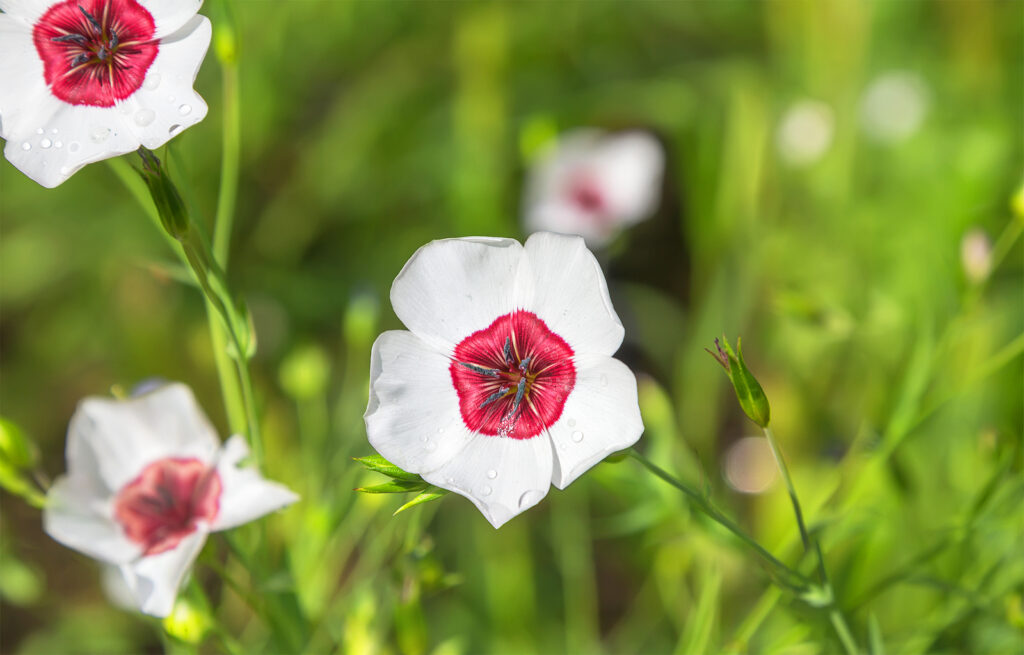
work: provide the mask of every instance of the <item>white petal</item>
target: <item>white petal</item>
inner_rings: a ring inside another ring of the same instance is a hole
[[[593,162],[594,170],[609,205],[608,213],[624,224],[635,223],[648,217],[656,208],[660,195],[664,165],[664,154],[661,144],[651,135],[641,132],[629,132],[610,136],[602,142]]]
[[[529,289],[530,300],[524,298],[522,306],[538,315],[551,330],[566,340],[576,354],[590,354],[611,355],[617,350],[624,337],[624,329],[611,303],[605,278],[595,257],[586,247],[583,238],[549,233],[535,233],[525,243],[526,256],[520,276],[527,278],[519,283],[519,289]]]
[[[101,398],[89,398],[82,401],[72,418],[69,428],[67,448],[68,469],[73,476],[96,469],[107,489],[112,493],[137,476],[147,464],[165,457],[194,457],[208,464],[214,460],[219,444],[216,433],[199,407],[190,389],[182,384],[171,384],[149,393],[124,401]]]
[[[30,26],[34,25],[38,18],[42,16],[50,6],[56,3],[55,0],[0,0],[0,10],[9,16],[17,19]]]
[[[575,358],[577,369],[576,385],[567,400],[561,418],[548,429],[553,446],[555,459],[552,480],[557,487],[564,488],[578,477],[610,454],[629,447],[637,441],[644,430],[639,409],[636,378],[627,366],[613,358],[597,356]]]
[[[249,447],[241,436],[235,435],[225,443],[217,467],[222,486],[218,513],[211,528],[214,532],[238,526],[296,502],[299,496],[281,484],[265,480],[254,467],[239,468],[238,463],[249,455]]]
[[[514,304],[516,274],[522,254],[522,246],[513,239],[449,239],[434,241],[417,250],[396,278],[391,290],[391,300],[395,313],[408,328],[426,342],[444,352],[450,353],[458,342],[475,331],[485,328],[497,318],[512,311]]]
[[[474,436],[462,422],[458,399],[449,371],[450,359],[429,346],[413,333],[405,331],[387,331],[378,337],[371,351],[370,400],[364,417],[369,442],[382,456],[406,471],[417,473],[437,469],[461,451]]]
[[[207,114],[207,104],[192,88],[198,72],[209,47],[212,31],[211,23],[205,16],[196,15],[177,31],[160,42],[158,55],[148,71],[143,85],[130,97],[118,106],[117,111],[124,112],[124,122],[143,146],[155,150],[183,130],[201,121]]]
[[[524,218],[527,231],[531,233],[543,231],[578,235],[584,238],[588,246],[598,248],[606,246],[620,230],[620,226],[598,219],[591,213],[582,210],[563,196],[558,196],[536,204],[529,209]]]
[[[155,37],[163,38],[173,33],[195,16],[202,4],[202,0],[139,0],[140,4],[148,10],[154,19],[156,30]]]
[[[83,476],[74,478],[63,476],[56,480],[49,492],[47,503],[43,511],[43,523],[45,532],[58,542],[96,559],[114,564],[130,562],[140,554],[141,548],[128,539],[119,525],[114,521],[111,513],[109,496],[101,489],[97,489],[91,480]]]
[[[141,611],[154,616],[165,617],[171,613],[179,588],[187,573],[202,549],[207,537],[206,531],[198,530],[179,543],[174,549],[155,555],[140,558],[131,564],[121,565],[121,572]]]
[[[552,467],[551,441],[543,435],[524,440],[476,435],[470,443],[449,462],[437,470],[423,473],[422,477],[432,484],[458,493],[470,499],[494,527],[498,528],[511,518],[537,504],[547,493],[550,486]]]

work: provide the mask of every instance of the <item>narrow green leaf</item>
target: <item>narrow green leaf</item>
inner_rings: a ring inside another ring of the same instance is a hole
[[[429,485],[425,482],[421,481],[404,480],[394,479],[385,483],[368,487],[361,487],[356,489],[356,491],[375,494],[388,493],[402,493],[425,490]]]
[[[395,479],[411,481],[423,481],[419,475],[407,472],[398,467],[379,455],[374,454],[369,456],[354,458],[354,460],[364,465],[367,469],[384,474]]]
[[[440,489],[436,487],[428,487],[427,489],[408,502],[403,505],[394,512],[393,516],[415,506],[436,500],[450,493],[448,490]]]
[[[880,625],[875,614],[872,612],[869,616],[868,625],[869,647],[870,655],[885,655],[885,648]]]

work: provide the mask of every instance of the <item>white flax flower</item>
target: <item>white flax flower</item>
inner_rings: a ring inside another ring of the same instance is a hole
[[[298,497],[284,486],[263,479],[254,468],[238,468],[249,452],[246,442],[236,435],[222,445],[188,387],[178,382],[127,400],[88,398],[80,404],[70,423],[66,448],[68,473],[58,479],[50,490],[43,517],[45,531],[56,540],[105,563],[117,566],[140,611],[163,618],[171,612],[179,587],[210,533],[233,528],[297,501]]]
[[[551,482],[561,489],[610,454],[635,444],[642,431],[635,376],[623,363],[611,357],[623,340],[624,329],[610,302],[606,282],[597,261],[580,238],[539,232],[522,245],[513,239],[471,238],[434,241],[419,249],[401,271],[390,290],[394,311],[410,331],[388,331],[379,336],[372,348],[370,394],[365,420],[369,441],[380,454],[406,471],[420,474],[427,482],[468,497],[496,528],[538,502],[547,494]]]

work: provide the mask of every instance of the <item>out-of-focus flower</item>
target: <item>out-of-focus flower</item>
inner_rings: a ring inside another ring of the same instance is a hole
[[[929,101],[927,87],[924,81],[918,74],[907,71],[893,71],[882,74],[873,80],[864,94],[861,105],[861,123],[867,135],[878,142],[893,143],[904,140],[918,130],[927,113]]]
[[[43,519],[46,532],[57,541],[108,564],[117,565],[138,608],[149,615],[167,616],[171,610],[179,587],[210,533],[235,527],[290,504],[299,498],[284,486],[264,480],[255,469],[237,466],[250,453],[242,437],[232,437],[223,446],[186,385],[172,384],[140,396],[122,401],[91,397],[82,402],[70,422],[66,452],[68,474],[59,478],[51,488]]]
[[[973,284],[977,284],[986,280],[991,272],[992,264],[992,243],[985,231],[979,228],[972,228],[963,237],[961,243],[961,261],[964,272],[968,280]]]
[[[385,331],[372,348],[370,394],[365,419],[369,441],[386,459],[432,484],[468,497],[496,528],[541,501],[552,482],[562,489],[609,454],[634,444],[643,430],[634,374],[612,356],[621,343],[625,332],[612,306],[601,269],[580,238],[538,232],[523,245],[514,240],[493,238],[452,239],[432,242],[416,251],[394,282],[390,295],[396,314],[411,331]]]
[[[0,137],[6,138],[5,156],[17,168],[45,187],[56,187],[86,164],[133,151],[141,145],[151,149],[158,148],[180,131],[204,119],[208,107],[192,86],[211,39],[210,20],[198,14],[200,0],[0,0]]]
[[[827,104],[816,100],[802,100],[793,104],[782,117],[777,130],[776,143],[781,158],[787,163],[794,166],[804,166],[814,163],[822,157],[831,145],[834,131],[834,118],[832,110]]]
[[[531,232],[548,231],[583,236],[589,246],[600,247],[606,244],[625,228],[649,218],[659,203],[664,166],[664,153],[659,141],[649,134],[637,131],[609,134],[594,129],[582,129],[568,133],[542,154],[530,173],[524,199],[523,218],[526,229]]]

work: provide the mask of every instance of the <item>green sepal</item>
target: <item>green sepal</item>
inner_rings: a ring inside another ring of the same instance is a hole
[[[450,493],[450,491],[431,486],[397,509],[393,514],[393,516],[415,506],[436,500]]]
[[[425,482],[421,480],[406,480],[394,479],[384,483],[367,487],[359,487],[354,490],[365,493],[377,494],[386,493],[402,493],[426,490],[429,485]]]
[[[15,469],[33,469],[39,461],[39,451],[36,446],[15,423],[5,418],[0,417],[0,460]]]
[[[166,169],[152,151],[140,146],[138,151],[143,161],[143,166],[140,173],[149,191],[160,218],[161,223],[168,234],[175,239],[180,241],[187,236],[190,228],[190,220],[187,208],[184,202],[170,178]]]
[[[419,475],[407,472],[398,467],[379,455],[375,454],[369,456],[354,458],[353,459],[360,463],[368,469],[388,476],[398,480],[423,482]]]
[[[738,400],[741,407],[748,417],[762,428],[766,428],[770,420],[770,407],[766,396],[761,386],[747,367],[743,358],[740,339],[737,339],[737,348],[734,352],[725,336],[720,340],[715,339],[717,354],[708,350],[724,368],[731,381]]]

